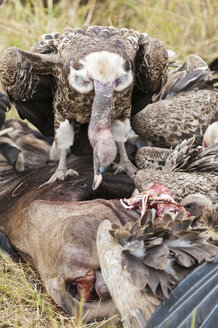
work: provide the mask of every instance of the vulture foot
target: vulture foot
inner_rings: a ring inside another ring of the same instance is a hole
[[[40,188],[45,185],[55,182],[57,180],[61,181],[66,180],[64,179],[68,176],[78,176],[79,174],[78,172],[72,169],[67,170],[57,169],[48,181],[47,181],[38,187]]]
[[[120,163],[114,163],[113,168],[116,169],[115,174],[117,174],[123,172],[127,173],[128,176],[132,179],[134,179],[136,174],[138,170],[131,162],[131,161],[127,160],[129,161],[120,161]]]

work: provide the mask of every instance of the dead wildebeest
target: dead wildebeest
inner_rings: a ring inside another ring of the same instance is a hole
[[[75,308],[79,306],[79,301],[83,289],[85,294],[84,313],[86,313],[86,320],[91,320],[95,318],[105,318],[117,311],[111,299],[106,286],[102,279],[96,246],[96,235],[97,229],[102,220],[107,219],[118,224],[124,224],[128,221],[132,222],[138,217],[138,213],[127,213],[118,200],[121,197],[129,197],[134,189],[134,185],[126,175],[119,175],[119,179],[113,173],[107,172],[101,186],[96,191],[92,190],[92,158],[88,156],[78,156],[72,155],[67,162],[78,170],[80,176],[68,178],[63,182],[59,182],[39,188],[55,169],[56,163],[49,163],[45,165],[46,155],[49,145],[46,141],[36,139],[32,131],[27,129],[18,133],[14,140],[15,146],[19,148],[16,154],[22,153],[24,158],[23,170],[16,172],[16,157],[12,163],[0,152],[0,246],[15,258],[18,254],[26,260],[32,262],[37,269],[45,285],[48,292],[56,303],[68,313],[73,316]],[[39,169],[31,170],[31,154],[34,155],[32,160],[35,164],[35,156],[37,151]],[[3,138],[10,140],[10,134]],[[16,140],[21,140],[18,147]],[[28,157],[27,166],[25,161]]]
[[[43,138],[25,124],[15,120],[9,120],[2,128],[9,132],[0,137],[0,247],[6,251],[16,260],[19,256],[35,265],[49,293],[56,303],[70,315],[74,315],[80,304],[81,295],[85,297],[84,310],[85,320],[90,321],[94,319],[106,318],[117,311],[101,273],[96,244],[97,228],[105,219],[122,226],[127,222],[133,224],[140,215],[136,212],[128,211],[122,206],[118,198],[125,198],[130,196],[134,188],[133,184],[126,175],[119,174],[119,178],[112,173],[107,172],[104,180],[98,190],[92,190],[92,156],[71,155],[68,160],[69,164],[73,164],[79,172],[79,176],[68,178],[63,182],[58,182],[38,188],[55,169],[55,163],[48,162],[50,146]],[[197,320],[207,317],[209,312],[213,313],[216,306],[217,292],[214,287],[217,283],[217,256],[215,262],[202,264],[179,285],[174,289],[169,298],[155,311],[146,327],[154,327],[161,319],[170,324],[173,316],[174,324],[173,328],[178,326],[178,322],[186,320],[189,328],[193,308],[197,308]],[[156,299],[153,305],[146,309],[149,318],[160,300]],[[77,144],[73,151],[89,151]],[[120,287],[115,289],[121,297],[125,296]],[[87,142],[87,132],[79,138]],[[115,273],[115,267],[110,266],[108,272]],[[115,285],[119,280],[118,274],[114,279]],[[104,243],[100,250],[108,250]],[[124,304],[129,303],[130,299],[126,297]],[[209,322],[215,322],[211,314]],[[155,238],[160,240],[158,233]],[[174,310],[170,309],[173,303]],[[159,266],[157,259],[153,258]],[[206,252],[202,248],[202,254]],[[138,312],[142,320],[141,312]],[[107,260],[111,258],[104,256]]]

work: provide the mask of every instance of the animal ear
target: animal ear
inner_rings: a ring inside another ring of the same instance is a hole
[[[17,160],[19,154],[21,150],[20,149],[16,147],[11,145],[10,143],[4,142],[2,143],[0,143],[0,152],[8,161],[12,166],[14,166]]]

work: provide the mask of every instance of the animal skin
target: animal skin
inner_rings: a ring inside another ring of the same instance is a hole
[[[125,175],[121,174],[118,179],[113,173],[107,172],[101,186],[96,190],[92,190],[92,156],[81,156],[71,155],[68,160],[68,165],[74,165],[81,175],[72,180],[68,178],[63,183],[57,182],[39,189],[38,185],[44,182],[47,176],[55,170],[55,163],[47,162],[50,145],[44,138],[33,131],[24,123],[14,120],[9,120],[4,127],[13,129],[4,139],[4,146],[0,150],[0,197],[1,201],[0,214],[0,248],[9,253],[16,262],[21,257],[36,267],[49,293],[56,303],[70,315],[74,315],[76,310],[81,306],[79,300],[84,288],[85,294],[84,314],[87,321],[108,317],[117,312],[102,275],[100,267],[96,244],[97,231],[100,224],[109,222],[116,225],[119,231],[127,222],[129,227],[133,225],[140,216],[136,211],[127,211],[117,198],[123,198],[130,197],[134,188],[132,181]],[[159,303],[159,299],[150,295],[146,300],[146,321]],[[216,214],[215,210],[210,217],[208,210],[205,214],[209,225],[213,222],[216,231],[217,225],[213,218]],[[21,153],[23,161],[18,170],[16,163]],[[37,161],[38,169],[32,170],[32,165],[36,163],[36,157],[30,154],[37,154]],[[3,150],[7,143],[10,147],[7,153]],[[110,251],[105,245],[99,249]],[[143,321],[142,315],[137,318]],[[158,231],[161,235],[162,228]],[[161,238],[156,238],[159,243]],[[136,223],[136,233],[138,223]]]
[[[74,165],[80,174],[77,178],[72,180],[68,178],[63,183],[59,182],[38,189],[39,184],[42,184],[55,169],[55,163],[45,163],[45,150],[47,146],[47,159],[49,152],[49,144],[45,141],[36,139],[29,128],[25,131],[21,129],[24,124],[16,123],[20,129],[15,129],[17,139],[22,147],[18,148],[14,140],[13,147],[20,150],[15,154],[12,148],[9,152],[16,162],[18,154],[23,153],[24,167],[22,171],[18,172],[5,154],[0,152],[0,196],[1,200],[0,213],[0,247],[11,255],[15,261],[21,256],[25,260],[33,264],[39,272],[48,292],[56,303],[66,311],[69,315],[73,315],[80,306],[79,300],[84,286],[88,302],[84,306],[84,312],[87,321],[107,317],[117,312],[102,278],[95,243],[98,226],[105,218],[122,225],[129,219],[132,223],[138,216],[137,212],[127,216],[118,199],[120,197],[130,196],[135,187],[128,176],[121,174],[119,179],[111,172],[106,172],[104,182],[96,191],[92,190],[92,156],[71,156],[68,161],[68,165]],[[37,152],[39,169],[31,170],[29,159],[32,152]],[[13,143],[9,135],[4,142]],[[15,121],[9,123],[15,127]],[[100,296],[102,300],[99,306]],[[21,142],[22,137],[25,142]]]

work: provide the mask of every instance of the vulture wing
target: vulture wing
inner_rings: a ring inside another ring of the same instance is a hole
[[[193,279],[191,274],[190,281],[179,290],[178,294],[173,292],[170,297],[168,293],[199,264],[204,261],[211,261],[213,256],[217,256],[218,248],[206,242],[204,235],[204,231],[200,229],[194,229],[190,228],[191,220],[183,220],[184,212],[179,212],[173,220],[169,213],[151,223],[150,211],[147,211],[142,219],[139,219],[130,229],[130,226],[119,227],[107,221],[102,222],[97,233],[97,247],[100,264],[103,276],[113,299],[124,321],[124,327],[145,327],[145,323],[151,315],[156,304],[160,301],[169,297],[171,301],[172,313],[174,308],[179,318],[179,321],[172,315],[167,322],[176,321],[175,327],[184,327],[183,322],[190,323],[192,311],[196,306],[198,311],[203,313],[204,317],[207,316],[217,296],[217,275],[211,273],[206,266],[206,271],[203,270],[201,283],[197,277],[199,273]],[[155,319],[158,323],[159,318],[163,319],[163,316],[156,315]],[[178,306],[173,306],[173,304],[179,297]],[[149,327],[156,327],[156,322],[153,322]],[[184,303],[183,311],[180,310],[180,306]],[[169,325],[160,325],[160,327],[169,327]],[[203,276],[208,274],[206,280]],[[197,298],[192,298],[195,293]],[[167,310],[171,307],[168,305]],[[185,296],[183,299],[183,292]]]
[[[7,112],[7,111],[10,107],[10,105],[9,105],[5,96],[1,91],[0,94],[0,129],[4,123],[5,119],[5,112]]]
[[[27,119],[37,127],[43,134],[52,136],[53,132],[53,126],[54,124],[52,106],[54,82],[55,67],[57,62],[57,56],[54,50],[50,46],[50,53],[48,50],[48,45],[43,48],[41,44],[41,53],[28,52],[17,48],[10,48],[5,51],[0,61],[0,69],[1,81],[10,102],[17,108],[18,112],[22,119]]]
[[[136,79],[135,84],[138,89],[145,93],[149,93],[153,94],[159,90],[161,86],[163,80],[167,79],[167,74],[169,59],[167,50],[164,45],[163,42],[155,38],[151,38],[141,34],[139,41],[139,47],[135,59]]]
[[[216,327],[217,323],[217,314],[218,308],[217,304],[218,292],[218,274],[217,276],[218,268],[218,257],[217,255],[212,263],[204,263],[198,267],[179,284],[170,295],[169,299],[165,300],[165,302],[160,305],[153,314],[147,325],[148,328],[160,328],[167,327],[176,328],[181,327],[185,328],[191,327],[191,323],[194,311],[196,310],[195,327],[210,328]]]
[[[139,112],[142,109],[151,102],[153,94],[158,92],[167,79],[167,74],[169,61],[168,52],[163,43],[159,39],[147,37],[147,34],[141,34],[139,40],[139,44],[134,63],[135,63],[135,85],[133,90],[132,101],[132,116]]]
[[[206,87],[206,81],[210,76],[211,78],[211,73],[210,71],[206,71],[205,68],[198,68],[193,71],[188,73],[185,71],[180,71],[170,75],[166,84],[161,91],[161,93],[159,97],[159,100],[163,99],[167,99],[179,93],[180,92],[189,90],[191,88],[199,86],[199,83],[203,81],[205,82],[205,89]]]
[[[131,122],[132,128],[139,136],[151,141],[156,145],[168,147],[175,146],[182,140],[187,139],[195,135],[195,144],[201,143],[204,132],[209,124],[217,120],[217,88],[213,85],[216,81],[213,77],[207,66],[202,67],[203,63],[199,68],[199,62],[194,55],[189,55],[181,69],[169,74],[166,82],[159,86],[160,90],[157,89],[150,100],[140,112],[138,106],[134,112],[134,102],[133,105],[133,116]],[[136,72],[136,86],[139,79]],[[141,103],[143,103],[143,99],[140,99]],[[195,66],[193,62],[197,62]],[[140,71],[140,67],[137,69]]]

